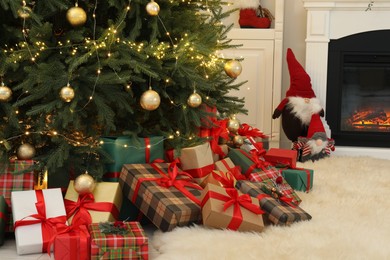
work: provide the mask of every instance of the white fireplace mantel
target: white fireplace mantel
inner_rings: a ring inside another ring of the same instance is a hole
[[[376,0],[372,2],[371,10],[367,10],[371,1],[367,0],[302,0],[307,11],[306,57],[306,70],[311,77],[313,89],[326,111],[326,101],[328,54],[328,44],[331,39],[337,39],[358,33],[376,30],[390,29],[390,0]],[[373,149],[374,156],[383,158],[390,159],[390,149]],[[371,148],[361,149],[361,155],[366,154]],[[353,151],[357,151],[360,149],[352,148],[347,148],[349,154]],[[335,150],[340,150],[338,146]]]

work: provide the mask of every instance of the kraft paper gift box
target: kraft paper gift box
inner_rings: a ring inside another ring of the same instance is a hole
[[[0,195],[4,196],[4,198],[8,206],[7,221],[5,229],[6,232],[14,232],[13,223],[11,201],[11,195],[12,191],[34,190],[35,181],[34,172],[30,171],[25,173],[20,173],[25,170],[34,165],[34,160],[15,160],[10,162],[6,169],[0,175]]]
[[[246,176],[255,171],[260,171],[266,169],[267,169],[272,166],[272,165],[264,160],[261,155],[259,155],[256,151],[252,152],[248,152],[241,149],[230,149],[228,156],[232,161],[235,165],[237,165],[241,167],[242,174]]]
[[[52,239],[56,232],[56,227],[67,225],[66,218],[66,213],[62,193],[60,188],[56,188],[52,189],[23,191],[13,191],[11,194],[12,210],[15,229],[15,237],[17,252],[18,255],[48,252],[47,243]],[[49,221],[42,221],[42,219],[51,220]],[[28,223],[32,221],[34,223]]]
[[[139,222],[124,222],[124,226],[129,232],[125,234],[104,234],[98,223],[94,223],[88,226],[91,237],[91,260],[106,260],[111,259],[120,260],[128,260],[132,259],[143,260],[148,260],[148,238],[145,233]]]
[[[210,143],[207,142],[197,146],[184,148],[182,150],[179,158],[181,167],[180,168],[184,171],[188,173],[200,184],[215,168],[213,156]]]
[[[301,191],[308,192],[313,188],[313,183],[314,171],[311,169],[296,168],[294,169],[286,169],[282,170],[282,175],[289,185],[295,190]]]
[[[141,137],[131,136],[119,136],[115,137],[101,137],[102,144],[101,146],[104,151],[112,158],[113,162],[105,164],[106,170],[107,173],[103,176],[103,181],[118,181],[123,164],[140,163],[148,163],[158,159],[164,159],[164,144],[162,136]]]
[[[90,252],[91,243],[90,242],[90,235],[87,226],[82,225],[75,228],[69,227],[65,232],[56,236],[54,242],[54,259],[63,260],[89,260],[91,255]]]
[[[2,195],[0,195],[0,246],[3,245],[4,241],[5,231],[6,224],[8,216],[8,205]]]
[[[201,202],[202,200],[202,215],[203,225],[210,227],[235,230],[240,231],[249,231],[262,232],[264,228],[264,224],[262,215],[264,212],[260,209],[258,200],[240,192],[233,188],[226,188],[211,184],[207,184],[202,192]],[[225,209],[224,206],[227,202],[230,206]]]
[[[96,223],[104,221],[115,221],[119,219],[119,210],[121,209],[122,201],[122,192],[118,182],[97,182],[94,189],[91,194],[79,195],[74,188],[74,181],[70,181],[65,197],[65,205],[69,223],[73,225]],[[90,220],[85,219],[80,221],[80,220],[74,221],[78,223],[74,223],[73,218],[78,214],[83,215],[86,210],[89,217],[90,215]],[[80,204],[76,203],[79,201],[83,203]],[[75,214],[71,214],[74,210]]]
[[[259,182],[243,181],[237,181],[236,188],[242,192],[242,193],[247,194],[259,200],[260,208],[268,213],[266,215],[269,221],[277,225],[289,225],[295,222],[309,220],[312,218],[308,213],[298,206],[293,207],[286,203],[270,196],[263,191],[262,188],[264,184]]]
[[[290,198],[292,203],[299,205],[302,201],[300,197],[298,195],[285,179],[283,177],[279,169],[278,169],[274,167],[270,167],[269,169],[263,171],[255,172],[249,174],[248,179],[249,181],[256,182],[260,182],[266,184],[271,187],[273,187],[279,190],[285,197]]]
[[[152,223],[162,231],[169,231],[178,226],[187,226],[193,223],[199,223],[201,219],[200,202],[201,188],[191,177],[184,175],[174,176],[173,172],[167,169],[172,164],[164,163],[154,163],[150,164],[126,164],[122,169],[119,182],[123,192],[123,196],[131,200]],[[175,184],[179,180],[191,186],[183,186],[180,190],[174,186],[161,186],[165,183]]]
[[[297,156],[297,150],[285,149],[276,148],[272,148],[268,150],[264,156],[264,159],[268,162],[277,167],[281,167],[296,168]]]

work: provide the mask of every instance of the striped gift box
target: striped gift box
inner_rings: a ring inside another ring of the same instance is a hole
[[[13,221],[11,207],[11,192],[14,191],[33,190],[35,182],[34,181],[34,173],[35,172],[31,171],[21,174],[21,172],[34,165],[34,160],[16,160],[10,162],[6,169],[0,175],[0,193],[4,198],[8,206],[7,223],[5,229],[6,232],[13,232]]]
[[[271,187],[274,187],[280,191],[285,197],[293,199],[292,200],[292,202],[298,205],[303,201],[301,199],[295,191],[288,183],[277,168],[272,167],[268,169],[263,171],[257,171],[252,173],[248,175],[248,180],[255,182],[261,182],[266,184]]]
[[[124,223],[129,232],[125,234],[106,234],[100,231],[99,223],[93,223],[88,226],[88,228],[91,238],[91,260],[106,259],[127,260],[134,259],[141,260],[139,259],[148,260],[148,239],[144,231],[139,222],[133,222],[126,222]]]
[[[259,199],[261,209],[268,213],[268,218],[272,223],[282,225],[289,225],[293,223],[298,221],[309,220],[312,218],[308,213],[298,206],[293,207],[278,200],[268,195],[262,191],[262,187],[264,184],[260,182],[242,181],[237,181],[236,186],[242,193],[248,194]]]
[[[159,185],[155,180],[161,177],[161,172],[167,173],[170,163],[154,163],[152,164],[126,164],[123,166],[119,181],[123,193],[129,200],[133,202],[140,211],[151,220],[153,224],[163,231],[169,231],[178,226],[187,226],[193,223],[197,223],[201,221],[201,216],[200,201],[201,191],[197,189],[188,187],[183,188],[195,198],[190,198],[181,191],[172,186],[167,188]],[[199,200],[197,204],[195,199]]]

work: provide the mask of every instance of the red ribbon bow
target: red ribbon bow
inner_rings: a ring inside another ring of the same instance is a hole
[[[109,212],[113,215],[116,220],[119,216],[119,211],[116,206],[112,203],[108,202],[96,202],[92,193],[86,193],[88,194],[79,195],[77,202],[68,199],[64,199],[65,207],[67,214],[67,218],[73,217],[72,221],[72,225],[76,226],[83,225],[87,225],[92,223],[92,218],[88,210],[100,211],[105,212]]]
[[[239,195],[238,190],[231,188],[227,188],[229,189],[225,189],[227,196],[213,191],[209,191],[202,201],[202,207],[208,199],[212,198],[224,201],[223,211],[226,211],[229,207],[233,206],[233,215],[232,219],[227,227],[229,229],[233,230],[237,230],[240,226],[243,220],[242,212],[241,211],[241,206],[252,212],[256,214],[264,214],[264,211],[260,209],[259,205],[253,204],[251,197],[247,194]]]
[[[239,128],[237,132],[240,136],[253,137],[267,138],[269,137],[264,134],[259,129],[255,128],[254,128],[245,123],[243,123],[240,128]]]
[[[226,120],[213,120],[213,126],[210,131],[210,143],[212,151],[222,157],[225,157],[226,155],[221,148],[218,143],[220,137],[226,140],[230,139],[229,138],[229,135],[227,129],[228,119],[224,119]]]
[[[214,171],[213,170],[212,175],[216,181],[217,180],[224,188],[234,188],[235,183],[235,179],[232,173],[231,172],[227,172],[225,173],[222,171]]]
[[[247,176],[256,168],[262,169],[264,172],[269,166],[273,166],[270,163],[265,161],[261,159],[261,155],[259,155],[258,151],[254,151],[256,150],[250,152],[250,155],[240,149],[239,151],[252,161],[254,164],[251,165],[247,170],[245,174],[245,176]]]
[[[16,220],[14,227],[15,229],[21,226],[24,226],[37,224],[41,224],[42,234],[42,242],[43,240],[42,248],[42,252],[48,252],[50,255],[50,248],[51,244],[50,243],[51,239],[57,232],[57,228],[66,226],[66,216],[59,216],[51,218],[47,218],[44,197],[41,189],[34,192],[36,193],[37,201],[35,204],[37,210],[37,214],[32,214],[20,220]],[[30,217],[34,219],[25,219]]]

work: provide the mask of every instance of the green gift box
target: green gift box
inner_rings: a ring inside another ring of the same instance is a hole
[[[8,206],[4,198],[4,196],[0,195],[0,245],[3,245],[4,242],[5,230],[7,220],[8,210]]]
[[[244,175],[248,176],[250,173],[255,172],[262,171],[263,169],[267,169],[271,167],[270,163],[266,162],[261,156],[254,154],[248,153],[247,151],[240,149],[230,149],[229,153],[228,153],[227,157],[229,157],[234,164],[234,165],[238,165],[241,167],[241,171]]]
[[[282,175],[289,185],[295,190],[308,192],[312,189],[313,185],[313,177],[314,171],[311,169],[305,169],[301,168],[303,169],[288,169],[282,170]]]
[[[105,165],[107,174],[103,177],[105,181],[118,181],[120,172],[124,164],[143,163],[148,163],[153,161],[156,159],[164,159],[164,144],[162,136],[144,137],[146,138],[131,136],[120,136],[116,137],[101,137],[101,147],[113,161]]]

